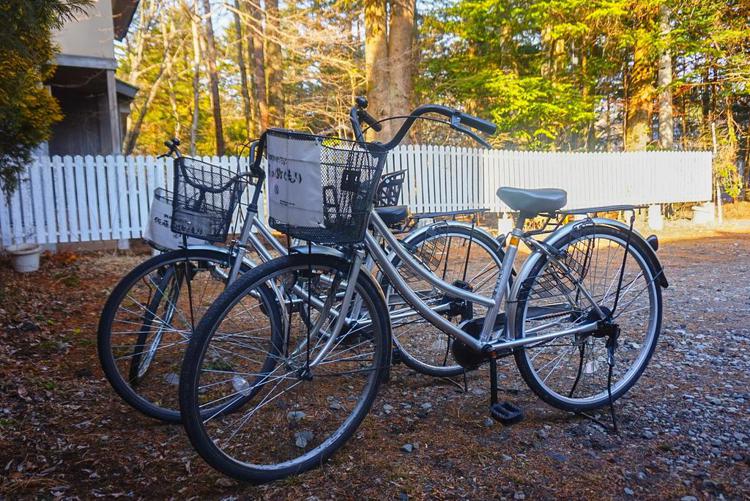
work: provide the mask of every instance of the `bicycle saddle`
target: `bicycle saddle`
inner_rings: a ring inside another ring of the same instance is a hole
[[[386,207],[376,207],[374,209],[387,226],[399,225],[406,220],[408,213],[407,206],[390,206]]]
[[[497,190],[497,197],[513,210],[530,215],[536,215],[540,213],[554,212],[567,204],[567,194],[564,190],[547,188],[545,189],[524,189],[508,187],[502,187]]]

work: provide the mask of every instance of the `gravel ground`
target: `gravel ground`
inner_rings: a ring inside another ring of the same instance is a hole
[[[209,469],[190,447],[180,427],[162,425],[137,414],[118,399],[104,381],[95,356],[95,327],[103,299],[118,277],[142,257],[103,255],[61,255],[45,261],[42,271],[32,276],[16,275],[0,262],[0,498],[70,497],[205,498],[504,498],[511,499],[558,498],[750,499],[750,242],[750,234],[713,232],[696,241],[673,235],[659,252],[671,285],[664,293],[665,315],[663,332],[653,360],[637,386],[616,404],[621,432],[613,435],[589,420],[560,412],[540,402],[523,384],[510,360],[500,363],[500,383],[505,397],[524,408],[526,420],[506,428],[487,419],[488,383],[485,370],[469,376],[467,393],[460,384],[426,378],[398,365],[357,435],[324,467],[294,478],[261,487],[241,485]]]

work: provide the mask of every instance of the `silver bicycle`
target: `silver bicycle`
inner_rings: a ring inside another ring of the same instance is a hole
[[[98,352],[101,365],[110,384],[127,403],[146,415],[168,422],[180,422],[177,387],[182,358],[194,326],[221,292],[239,276],[261,263],[286,254],[288,249],[259,218],[257,208],[265,176],[256,152],[257,143],[251,145],[249,159],[254,160],[245,173],[238,174],[198,160],[181,156],[177,139],[165,142],[170,151],[164,155],[175,156],[175,185],[179,194],[177,218],[169,228],[186,237],[199,237],[203,243],[185,239],[181,248],[166,251],[143,262],[124,276],[112,291],[103,308],[98,328]],[[404,236],[401,243],[416,256],[430,257],[424,265],[439,266],[446,275],[465,275],[474,262],[490,262],[482,278],[498,273],[502,259],[502,248],[492,236],[477,226],[449,220],[413,228],[406,223],[414,220],[403,206],[396,206],[405,174],[401,171],[383,175],[377,187],[377,210],[390,227],[397,228]],[[417,326],[413,315],[403,315],[402,328],[397,328],[393,360],[403,362],[413,369],[437,376],[455,375],[463,370],[444,349],[437,349],[444,341],[440,331],[423,331],[418,343],[400,344],[401,334]],[[239,192],[249,186],[252,192],[245,210],[239,235],[226,246],[214,245],[205,240],[225,242]],[[437,304],[436,309],[455,321],[461,321],[462,312],[451,314],[446,305]],[[425,215],[432,219],[457,215],[449,212]],[[166,201],[172,210],[174,192]],[[183,200],[192,202],[192,206],[180,204]],[[374,263],[371,259],[367,268],[371,270]],[[194,204],[202,195],[203,203]]]
[[[490,295],[442,279],[398,243],[376,212],[370,212],[372,197],[362,183],[376,174],[385,154],[404,136],[415,119],[426,112],[444,115],[458,128],[466,124],[491,133],[495,126],[451,109],[432,105],[416,109],[389,144],[364,143],[355,109],[350,116],[359,141],[347,146],[328,144],[316,137],[287,131],[267,131],[281,140],[318,149],[324,174],[336,179],[336,172],[350,171],[337,178],[341,199],[349,201],[327,216],[325,226],[303,227],[271,220],[290,235],[341,244],[334,248],[311,248],[274,259],[243,275],[216,300],[203,317],[187,349],[180,380],[180,401],[185,427],[193,445],[209,464],[226,474],[245,481],[265,482],[296,474],[321,464],[351,437],[369,411],[388,363],[391,321],[398,313],[390,306],[392,296],[454,340],[450,348],[455,359],[467,369],[490,364],[491,416],[508,424],[521,417],[515,405],[497,400],[496,364],[499,357],[513,356],[524,381],[542,400],[564,411],[582,412],[612,404],[634,385],[644,370],[656,346],[662,319],[661,288],[668,285],[655,251],[658,242],[642,238],[629,224],[585,215],[602,210],[561,211],[566,204],[566,192],[553,189],[531,190],[502,187],[497,196],[519,214]],[[473,316],[456,325],[434,309],[434,294],[410,287],[405,275],[414,276],[451,299],[451,307],[471,309]],[[523,231],[526,220],[541,215],[556,222],[576,213],[584,219],[566,224],[559,223],[541,240],[537,232]],[[527,245],[531,253],[512,279],[519,243]],[[385,276],[380,284],[363,265],[371,258]],[[361,182],[347,185],[342,179],[351,179],[355,169]],[[305,290],[305,300],[285,291]],[[272,289],[283,290],[281,302]],[[268,151],[269,159],[284,152]]]

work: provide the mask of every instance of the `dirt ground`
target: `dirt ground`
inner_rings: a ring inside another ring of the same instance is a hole
[[[621,431],[611,435],[591,421],[556,410],[542,403],[524,386],[510,359],[501,363],[500,378],[503,396],[525,409],[525,421],[506,428],[487,419],[488,381],[486,371],[475,372],[468,379],[468,393],[458,384],[417,375],[399,364],[355,437],[323,467],[294,478],[264,486],[244,486],[212,470],[193,452],[180,426],[167,426],[139,415],[120,400],[104,380],[96,358],[95,333],[101,305],[118,278],[146,256],[103,253],[82,255],[64,254],[46,258],[40,272],[23,276],[12,272],[7,262],[0,262],[0,499],[69,497],[202,498],[229,499],[252,498],[398,498],[499,498],[516,499],[561,498],[748,499],[750,492],[750,223],[739,223],[702,231],[671,226],[662,233],[661,257],[671,286],[664,292],[665,314],[662,335],[652,362],[637,386],[616,404]]]

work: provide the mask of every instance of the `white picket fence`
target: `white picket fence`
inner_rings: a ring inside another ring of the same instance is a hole
[[[386,172],[407,169],[407,177],[401,197],[414,213],[472,208],[487,208],[497,213],[509,210],[494,195],[498,186],[528,187],[558,187],[568,191],[568,208],[577,208],[615,204],[651,204],[681,202],[703,202],[711,199],[712,179],[711,153],[705,152],[570,153],[493,151],[463,148],[407,145],[396,149],[389,158]],[[38,158],[29,167],[20,187],[9,201],[0,195],[0,247],[27,242],[46,244],[139,238],[144,231],[154,188],[172,185],[172,160],[147,156],[56,156]],[[203,157],[207,161],[234,170],[245,167],[247,159],[234,157]]]

